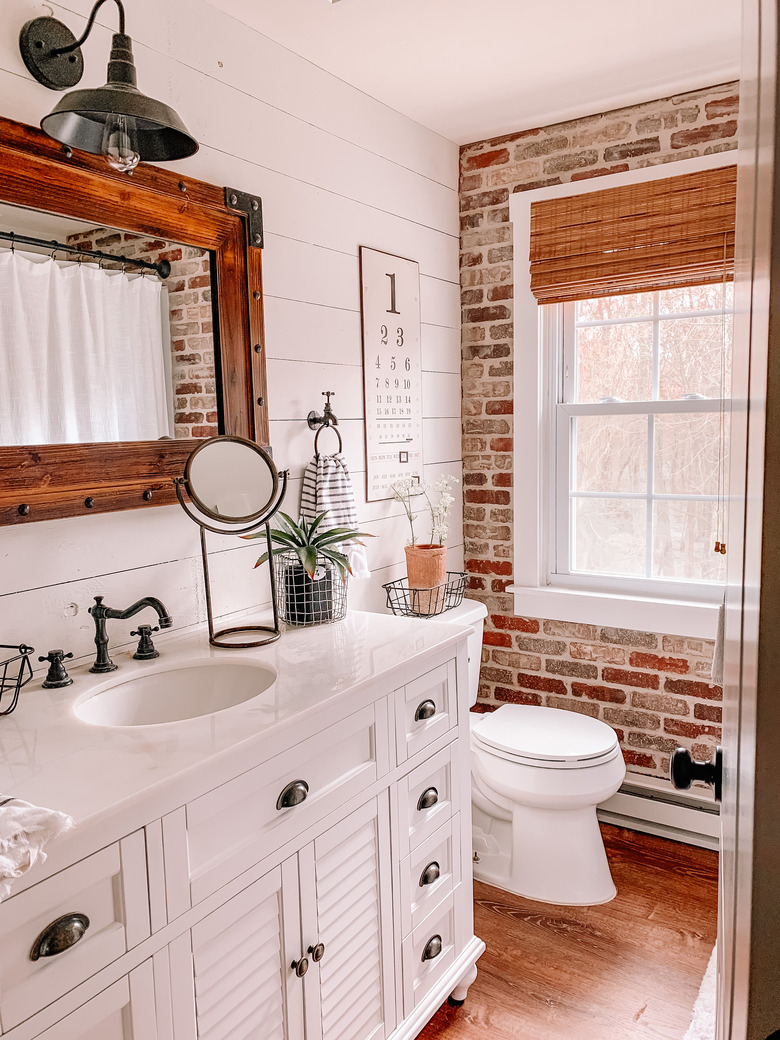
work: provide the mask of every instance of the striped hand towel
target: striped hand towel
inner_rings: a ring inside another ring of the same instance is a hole
[[[322,527],[327,530],[337,527],[349,527],[357,530],[357,514],[352,483],[345,456],[340,451],[331,455],[316,454],[306,467],[303,478],[300,510],[301,516],[310,521],[324,511],[328,512],[322,523]],[[342,548],[349,560],[354,579],[370,577],[364,546],[350,545]]]

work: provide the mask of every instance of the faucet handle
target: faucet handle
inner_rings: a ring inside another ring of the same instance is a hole
[[[42,684],[43,688],[61,688],[72,684],[73,680],[68,674],[63,663],[64,659],[70,659],[74,657],[72,652],[66,653],[61,649],[55,649],[49,651],[47,655],[38,657],[39,662],[49,661],[49,669],[45,678]]]
[[[137,649],[133,656],[134,659],[141,660],[148,660],[158,657],[159,653],[155,648],[150,633],[159,631],[159,627],[153,627],[150,625],[139,625],[137,630],[131,631],[131,636],[140,636]]]

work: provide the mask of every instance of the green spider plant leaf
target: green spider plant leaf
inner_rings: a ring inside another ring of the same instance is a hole
[[[342,581],[346,583],[348,574],[353,573],[347,557],[344,555],[333,550],[327,549],[321,551],[320,555],[332,562],[338,571]]]
[[[317,551],[315,547],[311,546],[299,546],[296,550],[299,559],[311,579],[314,579],[315,572],[317,564]]]
[[[268,560],[268,553],[266,552],[261,555],[256,562],[254,568],[260,566]],[[271,555],[276,556],[289,551],[287,547],[283,547],[273,548]]]

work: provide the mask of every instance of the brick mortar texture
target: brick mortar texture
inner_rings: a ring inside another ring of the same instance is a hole
[[[465,550],[469,597],[484,601],[488,607],[478,710],[489,711],[506,702],[542,704],[599,717],[616,728],[629,771],[668,777],[669,753],[677,746],[687,747],[698,757],[709,758],[720,737],[721,688],[709,682],[713,643],[686,637],[513,616],[513,597],[504,590],[512,583],[513,461],[513,264],[509,196],[514,192],[648,167],[737,148],[738,84],[731,83],[462,146],[460,167],[464,510]]]

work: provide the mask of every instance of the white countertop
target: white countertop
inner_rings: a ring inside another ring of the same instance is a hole
[[[40,675],[22,689],[16,711],[0,720],[0,792],[70,814],[78,824],[101,818],[194,768],[235,752],[243,743],[287,729],[292,721],[332,700],[375,682],[401,665],[457,642],[469,630],[458,625],[370,613],[350,612],[344,621],[298,629],[284,629],[281,638],[268,646],[246,650],[227,650],[210,647],[206,629],[158,633],[155,642],[161,657],[147,663],[132,660],[132,651],[110,652],[119,669],[108,675],[89,674],[90,661],[71,668],[72,686],[57,690],[43,690]],[[121,728],[91,725],[78,719],[72,706],[94,687],[125,680],[143,672],[215,658],[230,661],[252,658],[275,667],[279,677],[269,689],[250,700],[217,713],[175,723]]]

